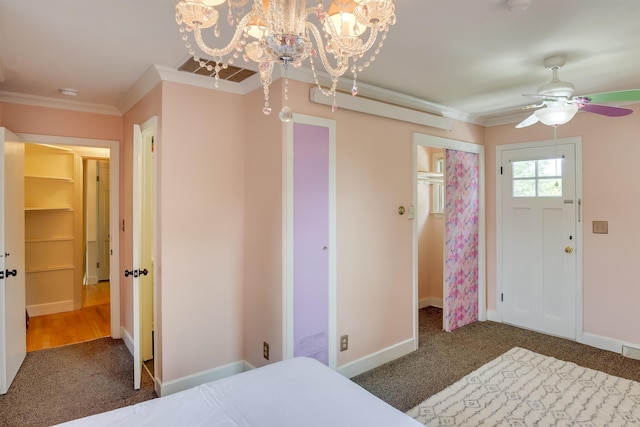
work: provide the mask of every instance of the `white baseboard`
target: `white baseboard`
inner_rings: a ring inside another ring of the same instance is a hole
[[[251,366],[245,361],[238,361],[220,367],[197,373],[170,381],[164,382],[156,381],[156,391],[159,396],[165,396],[194,387],[198,385],[228,377],[251,369]]]
[[[133,345],[133,339],[132,337],[124,327],[121,327],[121,335],[124,343],[127,348],[133,357],[134,352]]]
[[[98,277],[97,275],[95,276],[87,276],[86,281],[86,285],[94,285],[99,283]]]
[[[345,377],[350,378],[394,360],[412,352],[417,349],[417,341],[410,339],[397,344],[341,366],[336,370]]]
[[[501,314],[494,310],[487,310],[486,315],[487,313],[487,320],[497,322],[503,323],[502,322]]]
[[[427,307],[432,306],[439,308],[443,308],[443,302],[442,298],[427,297],[429,298],[420,299],[419,302],[419,309]]]
[[[28,313],[30,317],[33,317],[51,314],[66,312],[75,310],[74,304],[73,300],[68,300],[64,301],[60,301],[51,303],[44,304],[30,305],[26,307]]]
[[[589,333],[583,333],[582,339],[582,343],[594,347],[601,349],[610,351],[618,354],[622,354],[622,345],[627,346],[635,348],[640,348],[640,344],[620,340]]]

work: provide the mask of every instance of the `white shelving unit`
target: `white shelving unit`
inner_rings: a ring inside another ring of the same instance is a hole
[[[29,315],[34,316],[72,310],[81,307],[82,261],[82,169],[80,157],[70,150],[62,148],[35,144],[26,144],[25,151],[25,251],[26,275],[26,299]]]

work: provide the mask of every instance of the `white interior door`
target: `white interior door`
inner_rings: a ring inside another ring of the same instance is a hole
[[[578,203],[576,196],[576,146],[568,143],[526,148],[504,149],[501,154],[502,178],[502,247],[503,319],[507,323],[571,339],[576,339],[577,285],[577,245],[578,239],[576,226]]]
[[[110,280],[110,231],[109,233],[110,221],[109,213],[110,207],[110,191],[109,160],[97,160],[98,185],[97,192],[97,245],[98,267],[98,281]]]
[[[133,268],[132,272],[133,294],[133,335],[132,339],[133,343],[134,369],[134,389],[140,389],[142,367],[141,352],[141,347],[140,302],[140,279],[139,268],[141,256],[141,211],[142,205],[141,196],[142,190],[141,182],[142,148],[142,133],[139,125],[134,125],[133,170],[133,222],[132,226],[133,242]]]
[[[4,153],[0,158],[0,350],[0,394],[5,394],[13,381],[26,355],[25,286],[24,214],[24,145],[19,137],[0,127],[0,151]]]
[[[133,182],[133,281],[134,361],[134,388],[139,389],[140,385],[143,360],[150,360],[153,356],[152,338],[153,324],[153,278],[154,224],[154,188],[153,151],[154,137],[156,133],[156,121],[155,117],[147,121],[142,127],[134,124],[134,159]]]
[[[335,152],[335,121],[295,114],[293,120],[286,127],[287,149],[286,184],[287,188],[286,211],[286,256],[284,260],[286,275],[286,302],[284,306],[286,338],[284,355],[288,358],[303,355],[315,358],[335,369],[337,363],[336,310],[335,303],[336,283]]]
[[[144,273],[146,269],[147,274],[140,274],[141,310],[141,355],[143,362],[153,359],[154,304],[153,294],[154,272],[154,230],[155,226],[154,213],[154,144],[154,134],[155,130],[153,126],[145,126],[142,130],[141,165],[142,170],[140,172],[141,186],[140,257],[140,268]]]

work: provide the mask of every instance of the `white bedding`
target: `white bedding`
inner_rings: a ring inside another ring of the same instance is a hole
[[[378,427],[413,427],[422,425],[368,392],[356,384],[317,361],[309,358],[294,358],[239,374],[164,397],[65,423],[64,427],[93,426],[154,426],[273,427],[353,427],[357,426]]]

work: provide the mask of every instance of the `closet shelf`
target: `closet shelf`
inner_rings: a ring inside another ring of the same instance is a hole
[[[25,207],[25,211],[73,211],[73,208],[69,207]]]
[[[26,238],[25,243],[33,243],[52,242],[73,241],[74,241],[73,235],[68,237],[52,237],[48,238],[32,239],[27,239]]]
[[[36,175],[24,175],[25,179],[30,179],[49,180],[58,181],[69,182],[73,182],[74,180],[73,178],[69,177],[52,176]]]
[[[62,265],[60,266],[51,266],[35,268],[28,268],[25,270],[27,274],[32,273],[38,273],[56,271],[69,270],[73,270],[75,266],[71,265]]]

